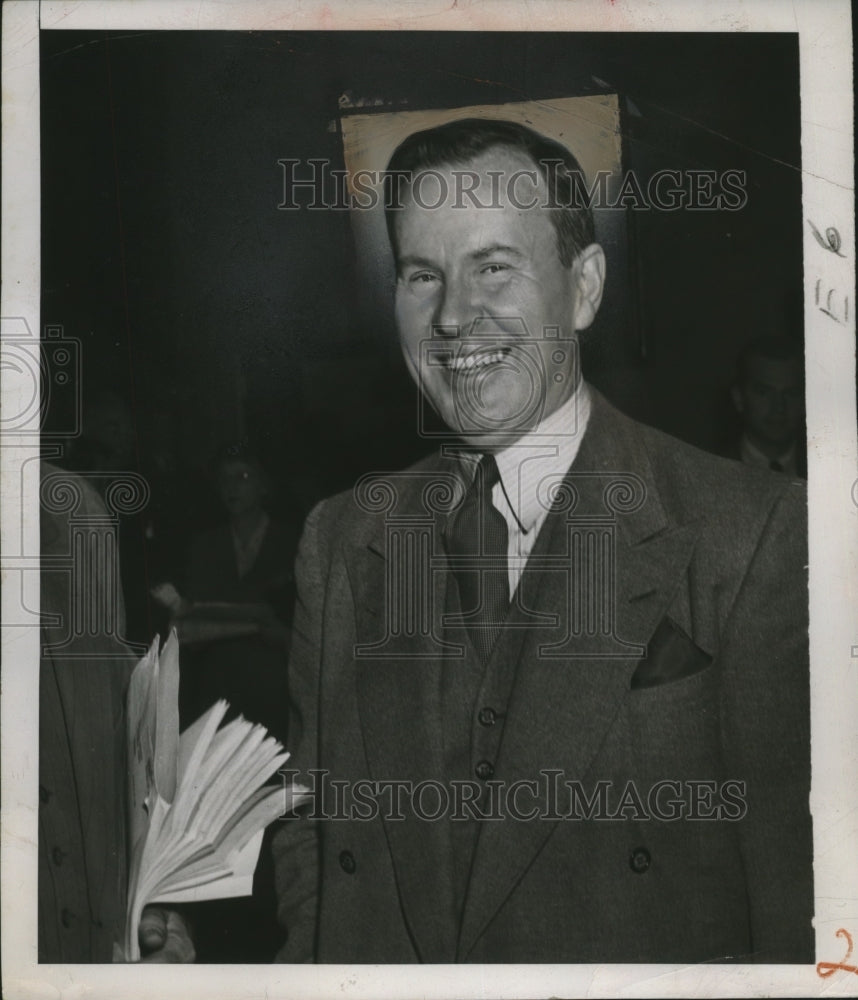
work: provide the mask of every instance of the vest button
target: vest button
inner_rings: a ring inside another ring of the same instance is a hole
[[[54,847],[51,854],[54,865],[61,866],[66,853],[58,847]]]
[[[353,874],[356,869],[356,862],[352,853],[346,849],[339,853],[339,863],[343,871],[348,874]]]
[[[475,768],[476,776],[481,780],[485,781],[491,778],[494,773],[494,768],[490,761],[484,760],[478,763]]]
[[[644,848],[640,847],[632,850],[629,860],[630,868],[637,874],[643,874],[648,870],[651,864],[651,854]]]
[[[61,921],[64,928],[68,929],[71,925],[75,915],[67,908],[63,908],[61,912]]]
[[[39,798],[42,803],[47,803],[51,796],[50,792],[45,786],[41,785],[39,787]]]
[[[478,720],[481,725],[487,727],[493,726],[495,724],[497,717],[495,710],[490,707],[483,707],[478,714]]]

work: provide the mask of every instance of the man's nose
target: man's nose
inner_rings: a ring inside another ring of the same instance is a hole
[[[479,311],[474,301],[473,290],[469,282],[458,279],[448,280],[443,284],[433,319],[433,334],[451,338],[468,336]]]

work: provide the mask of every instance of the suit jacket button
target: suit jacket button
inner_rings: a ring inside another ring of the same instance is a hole
[[[52,851],[52,859],[55,865],[61,866],[66,853],[58,847],[54,847]]]
[[[75,915],[67,908],[63,908],[61,912],[61,921],[64,928],[68,929],[71,925]]]
[[[47,803],[51,796],[50,792],[45,786],[41,785],[39,787],[39,798],[42,803]]]
[[[356,869],[356,862],[352,853],[347,850],[343,850],[339,855],[339,863],[343,871],[348,874],[353,874]]]
[[[497,717],[495,710],[490,707],[483,707],[478,714],[478,720],[481,725],[487,727],[493,726],[495,724]]]
[[[475,773],[479,779],[485,781],[491,778],[495,772],[493,766],[488,760],[483,760],[478,763],[475,768]]]
[[[643,874],[648,870],[651,864],[651,856],[648,850],[642,847],[633,850],[628,861],[633,872],[637,874]]]

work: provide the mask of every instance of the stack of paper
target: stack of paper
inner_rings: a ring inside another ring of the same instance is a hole
[[[174,631],[159,654],[157,637],[132,674],[128,697],[129,822],[131,851],[127,917],[124,950],[127,961],[139,960],[138,927],[144,906],[151,903],[174,903],[249,895],[264,828],[300,802],[300,790],[265,784],[290,757],[265,729],[240,717],[219,729],[229,705],[220,700],[180,736],[178,711],[179,643]]]

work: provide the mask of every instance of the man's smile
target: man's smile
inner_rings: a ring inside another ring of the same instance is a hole
[[[482,348],[465,353],[461,351],[456,354],[452,354],[442,362],[446,367],[456,374],[460,374],[485,370],[491,366],[503,362],[510,352],[511,347]]]

